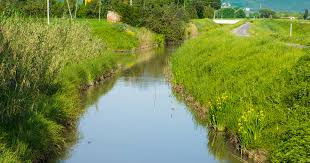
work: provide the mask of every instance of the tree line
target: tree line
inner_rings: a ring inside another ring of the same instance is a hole
[[[211,14],[212,9],[220,9],[221,5],[221,0],[50,0],[50,12],[52,17],[65,17],[69,15],[69,9],[72,14],[78,18],[90,18],[97,17],[100,9],[100,13],[104,15],[106,14],[108,10],[116,10],[126,5],[130,5],[130,2],[132,2],[132,6],[142,8],[144,9],[149,8],[163,7],[165,5],[173,5],[177,8],[182,7],[186,9],[191,17],[194,18],[212,17],[213,13]],[[46,15],[46,0],[0,0],[0,12],[7,14],[18,13],[29,16],[42,17]],[[69,4],[69,8],[68,10],[67,1]],[[89,2],[86,5],[85,1]]]
[[[187,23],[190,19],[201,18],[212,18],[215,10],[221,9],[221,0],[86,0],[49,0],[50,12],[50,16],[55,18],[64,17],[68,17],[70,12],[73,18],[98,18],[100,13],[102,18],[106,16],[108,10],[117,11],[121,16],[123,22],[133,26],[142,27],[140,26],[146,27],[157,33],[165,35],[167,41],[168,40],[175,41],[184,39],[184,35]],[[45,17],[46,15],[47,4],[46,0],[2,0],[0,3],[0,12],[8,15],[17,13],[25,16],[36,17]]]

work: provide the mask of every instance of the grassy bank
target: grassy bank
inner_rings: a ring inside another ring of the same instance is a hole
[[[16,17],[10,18],[1,17],[0,26],[0,112],[0,162],[23,162],[46,161],[59,155],[63,152],[68,145],[66,139],[66,135],[69,129],[74,127],[77,120],[83,111],[80,102],[80,95],[81,89],[94,84],[94,82],[111,76],[114,71],[121,65],[134,62],[135,56],[127,56],[115,54],[113,50],[118,48],[127,49],[137,48],[141,45],[139,41],[143,42],[143,34],[138,37],[135,32],[133,36],[126,30],[116,30],[121,24],[112,25],[105,22],[96,23],[95,21],[71,22],[64,20],[54,20],[50,26],[47,26],[43,20],[37,19],[20,18]],[[153,38],[158,35],[150,33],[145,39]],[[138,33],[145,29],[134,29]],[[122,40],[117,43],[117,39]]]
[[[233,27],[224,27],[203,34],[197,38],[187,42],[173,55],[172,60],[173,84],[180,85],[185,89],[186,93],[192,96],[206,108],[208,109],[208,120],[210,125],[221,131],[225,130],[237,136],[242,148],[252,153],[267,153],[268,159],[274,162],[284,162],[291,161],[308,162],[309,158],[307,152],[309,149],[309,129],[305,126],[309,126],[309,69],[309,51],[294,48],[285,46],[283,43],[276,41],[268,36],[242,38],[234,36],[230,32]],[[263,160],[263,158],[255,158]]]
[[[251,31],[253,35],[258,36],[264,35],[265,36],[270,36],[275,39],[277,39],[283,42],[290,43],[300,44],[303,45],[310,46],[310,22],[308,21],[296,20],[293,21],[287,20],[271,20],[265,19],[267,20],[257,20],[253,22],[254,25]],[[292,38],[291,36],[290,38],[290,25],[292,21],[293,26]]]
[[[95,19],[82,19],[79,21],[86,23],[91,29],[93,35],[100,39],[104,41],[108,48],[114,50],[133,50],[141,48],[143,49],[146,48],[152,48],[158,46],[163,46],[164,42],[164,36],[157,34],[153,33],[145,28],[140,28],[132,27],[126,24],[120,23],[114,23],[116,24],[109,23],[105,20],[99,21]]]

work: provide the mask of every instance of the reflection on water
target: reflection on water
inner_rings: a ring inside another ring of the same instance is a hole
[[[85,96],[84,100],[86,105],[86,113],[80,120],[78,128],[80,139],[76,143],[68,152],[68,156],[59,162],[96,162],[119,163],[160,163],[165,162],[170,163],[175,162],[179,163],[226,162],[239,162],[229,153],[231,153],[225,142],[224,136],[220,134],[209,131],[205,122],[189,109],[187,108],[185,104],[174,96],[169,83],[165,81],[164,75],[164,71],[168,66],[168,59],[172,49],[163,51],[155,51],[153,55],[147,54],[148,59],[141,59],[145,62],[128,69],[118,76],[100,85],[89,90]]]

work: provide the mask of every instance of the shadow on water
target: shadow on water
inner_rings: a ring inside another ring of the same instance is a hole
[[[167,49],[155,50],[141,53],[137,60],[140,60],[140,64],[132,66],[108,81],[106,81],[100,85],[90,88],[83,97],[83,102],[86,110],[79,123],[76,132],[72,131],[72,144],[68,146],[68,150],[65,156],[57,160],[59,162],[105,162],[148,163],[169,162],[188,163],[193,162],[197,163],[208,162],[240,162],[237,158],[233,157],[231,148],[227,145],[224,133],[218,133],[208,129],[206,120],[187,106],[176,96],[175,96],[169,83],[165,80],[164,73],[169,67],[169,56],[176,48],[165,48]]]

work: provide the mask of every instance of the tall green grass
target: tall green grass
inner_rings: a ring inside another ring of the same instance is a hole
[[[181,85],[185,88],[186,92],[192,96],[203,105],[208,108],[209,124],[219,130],[228,130],[238,136],[243,149],[266,150],[269,154],[269,159],[275,162],[297,161],[304,162],[310,161],[308,155],[306,154],[309,149],[309,131],[305,128],[309,123],[309,62],[309,55],[304,55],[309,52],[298,49],[292,47],[288,47],[282,43],[268,37],[250,37],[242,38],[234,36],[230,32],[232,27],[225,27],[217,30],[213,30],[185,43],[173,56],[171,60],[172,64],[173,83],[177,85]],[[294,128],[300,130],[294,133],[294,138],[290,137]],[[288,100],[289,105],[286,104]]]
[[[65,20],[59,21],[55,21],[49,26],[40,20],[21,18],[15,17],[9,18],[1,17],[0,26],[0,118],[0,162],[21,162],[46,161],[55,156],[63,152],[66,145],[66,132],[69,127],[73,126],[82,111],[79,104],[79,89],[80,85],[89,83],[103,74],[116,67],[115,59],[111,52],[107,51],[106,46],[102,41],[92,36],[88,27],[79,23],[67,22]]]

